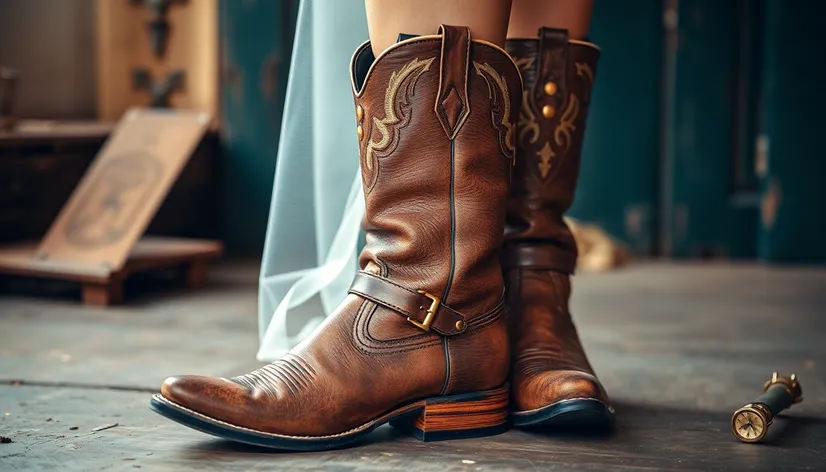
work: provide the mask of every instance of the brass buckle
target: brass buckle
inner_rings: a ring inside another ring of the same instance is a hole
[[[441,301],[439,298],[423,290],[418,290],[416,291],[431,300],[430,306],[427,310],[427,314],[425,318],[421,323],[407,316],[407,321],[420,328],[425,331],[429,331],[436,313],[439,308]]]

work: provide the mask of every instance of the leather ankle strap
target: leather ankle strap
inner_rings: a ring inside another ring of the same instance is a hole
[[[562,250],[556,246],[542,245],[511,245],[502,249],[501,256],[501,264],[503,268],[513,268],[520,267],[552,270],[568,274],[573,274],[576,266],[577,254]]]
[[[450,336],[462,333],[467,329],[466,317],[446,305],[442,304],[439,298],[422,290],[411,290],[382,277],[366,272],[361,271],[356,274],[348,293],[355,294],[388,308],[399,314],[415,325],[426,331],[432,330],[444,336]]]

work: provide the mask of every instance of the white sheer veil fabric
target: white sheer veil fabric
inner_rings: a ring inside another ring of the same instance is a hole
[[[273,191],[259,283],[259,350],[256,358],[262,361],[274,361],[312,332],[336,307],[344,297],[357,268],[356,251],[359,235],[359,224],[364,212],[364,199],[360,174],[354,110],[349,74],[349,62],[353,52],[368,36],[363,0],[302,0],[300,5],[279,145]]]

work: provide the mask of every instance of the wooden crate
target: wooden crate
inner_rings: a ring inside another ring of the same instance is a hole
[[[63,280],[80,283],[82,287],[82,298],[85,305],[102,306],[121,303],[123,299],[123,284],[128,277],[136,273],[156,269],[179,267],[183,268],[185,285],[190,288],[202,287],[206,279],[208,261],[220,257],[223,253],[223,244],[217,241],[197,240],[177,238],[145,237],[136,243],[123,267],[113,272],[97,267],[86,267],[59,263],[37,258],[38,242],[21,243],[0,247],[0,274]]]
[[[0,243],[15,243],[42,238],[110,134],[113,124],[104,122],[45,122],[23,121],[15,132],[0,132]],[[224,225],[221,209],[223,194],[222,176],[223,156],[218,133],[210,129],[198,146],[149,226],[146,234],[190,238],[222,239]]]
[[[123,280],[135,272],[171,266],[187,266],[186,278],[190,286],[201,285],[205,276],[206,261],[222,254],[224,245],[218,241],[143,237],[147,228],[200,142],[210,121],[208,114],[195,112],[131,109],[115,128],[74,189],[39,244],[17,244],[0,247],[0,274],[7,274],[58,279],[80,282],[83,286],[83,299],[87,304],[104,305],[122,301]],[[38,132],[24,128],[13,135],[0,136],[7,149],[27,139],[37,139]],[[42,130],[54,138],[78,138],[77,129]],[[99,129],[89,139],[95,144],[107,130]],[[18,176],[12,175],[8,183],[21,187]],[[35,199],[48,191],[35,191],[30,194]]]

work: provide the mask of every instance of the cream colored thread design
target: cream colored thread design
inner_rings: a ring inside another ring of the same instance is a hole
[[[534,144],[538,139],[540,131],[539,125],[529,103],[529,91],[523,91],[523,97],[518,126],[520,127],[519,138],[523,145]],[[532,137],[526,143],[525,139],[528,133],[532,133]]]
[[[520,72],[523,72],[532,66],[535,61],[536,57],[527,57],[525,58],[514,58],[514,63],[518,68]]]
[[[500,144],[503,153],[506,157],[512,158],[515,147],[514,140],[515,128],[514,124],[510,123],[510,99],[508,87],[505,80],[492,66],[487,63],[481,64],[474,62],[474,66],[478,75],[482,76],[485,80],[488,86],[490,99],[496,105],[496,95],[492,86],[491,80],[499,89],[502,100],[502,113],[500,133]],[[496,118],[492,109],[491,115],[493,122],[496,126]],[[504,140],[501,139],[501,132],[503,128],[505,132]]]
[[[564,147],[563,153],[567,152],[570,148],[571,144],[571,133],[576,130],[574,123],[580,108],[578,99],[574,94],[570,94],[568,104],[560,119],[560,123],[556,128],[554,132],[554,137],[556,144]]]
[[[551,159],[557,155],[551,150],[550,143],[546,141],[545,145],[540,151],[536,153],[540,160],[538,165],[542,178],[547,178],[547,176],[552,167],[551,163]]]
[[[372,170],[377,159],[376,154],[384,151],[396,139],[398,131],[397,126],[401,121],[396,113],[395,104],[398,92],[407,78],[414,74],[413,81],[414,85],[422,73],[429,70],[434,58],[422,60],[416,58],[399,70],[392,73],[386,91],[384,103],[384,119],[378,119],[375,115],[372,119],[374,129],[378,131],[381,137],[377,142],[372,140],[372,134],[365,151],[365,161],[368,169]]]

